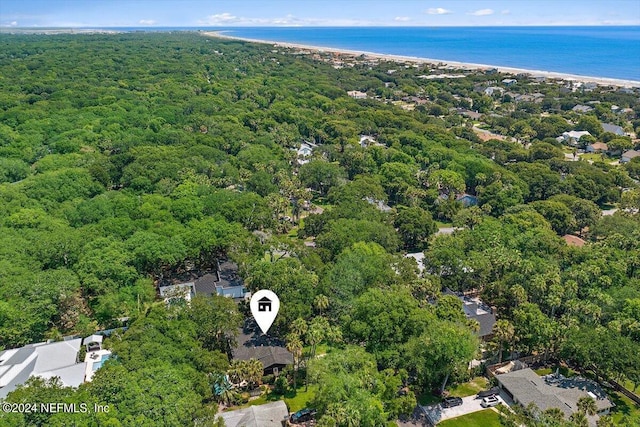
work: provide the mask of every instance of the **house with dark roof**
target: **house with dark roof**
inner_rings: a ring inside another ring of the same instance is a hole
[[[266,404],[250,406],[246,408],[221,413],[219,416],[224,420],[226,427],[282,427],[286,425],[289,416],[289,412],[285,402],[280,400]]]
[[[216,260],[216,271],[213,273],[209,273],[190,281],[176,284],[171,284],[159,287],[159,291],[160,297],[164,299],[167,304],[183,301],[189,301],[197,295],[208,296],[215,295],[228,297],[236,299],[241,299],[246,297],[247,293],[242,280],[238,274],[238,265],[232,261],[226,260]]]
[[[447,288],[443,294],[456,296],[462,301],[464,313],[467,319],[472,319],[477,321],[479,325],[479,329],[477,332],[478,337],[484,341],[488,341],[492,339],[493,335],[493,327],[496,322],[495,310],[476,297],[471,297],[458,293],[456,293]]]
[[[217,260],[217,271],[214,273],[207,274],[195,280],[194,285],[195,295],[200,295],[209,296],[214,295],[236,298],[244,298],[246,293],[242,279],[238,276],[238,265],[228,260]]]
[[[254,319],[247,319],[237,340],[237,347],[232,351],[233,359],[244,360],[256,359],[262,362],[265,375],[274,374],[276,375],[287,366],[293,364],[293,356],[284,346],[284,342],[275,338],[262,334]]]
[[[614,405],[596,382],[580,377],[567,378],[558,374],[551,374],[544,377],[538,376],[530,367],[495,376],[498,384],[514,402],[525,407],[533,403],[542,411],[554,408],[560,409],[567,418],[578,411],[578,400],[583,397],[588,396],[592,397],[596,402],[597,412],[596,416],[608,414]]]
[[[461,194],[456,197],[456,201],[460,202],[464,207],[476,206],[478,203],[478,199],[476,196],[465,193]]]

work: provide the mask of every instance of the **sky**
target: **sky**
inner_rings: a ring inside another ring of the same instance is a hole
[[[429,1],[409,0],[165,0],[0,0],[0,27],[178,27],[289,26],[504,26],[589,25],[640,25],[640,0],[451,0]]]

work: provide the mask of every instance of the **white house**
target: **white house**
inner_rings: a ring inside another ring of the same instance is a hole
[[[299,165],[307,164],[309,161],[307,158],[311,156],[313,151],[318,145],[306,141],[301,143],[301,144],[297,151],[298,160],[297,161]]]
[[[577,144],[583,136],[592,135],[587,131],[572,131],[568,132],[564,132],[560,137],[556,138],[559,142],[563,142],[572,145],[577,145]]]
[[[355,99],[365,99],[367,98],[367,94],[363,92],[355,90],[351,91],[348,91],[347,94],[351,97]]]
[[[77,360],[83,339],[73,337],[66,337],[63,341],[51,342],[43,342],[25,345],[25,347],[10,349],[0,352],[0,399],[4,398],[31,377],[36,376],[48,379],[58,376],[64,386],[77,387],[85,381],[85,372],[86,364]]]

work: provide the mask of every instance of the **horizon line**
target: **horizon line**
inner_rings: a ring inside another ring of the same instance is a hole
[[[71,26],[12,26],[8,25],[0,26],[0,29],[31,30],[38,29],[90,29],[113,28],[147,28],[151,29],[156,28],[484,28],[507,27],[513,28],[524,27],[530,28],[531,27],[640,27],[640,23],[636,24],[533,24],[509,25],[505,24],[485,25],[404,25],[385,24],[375,25],[225,25],[147,25],[143,24],[131,25],[93,25]]]

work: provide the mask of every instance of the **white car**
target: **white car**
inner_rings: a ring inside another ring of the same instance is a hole
[[[494,396],[490,396],[482,399],[481,406],[486,408],[496,406],[500,404],[500,400],[498,397]]]

